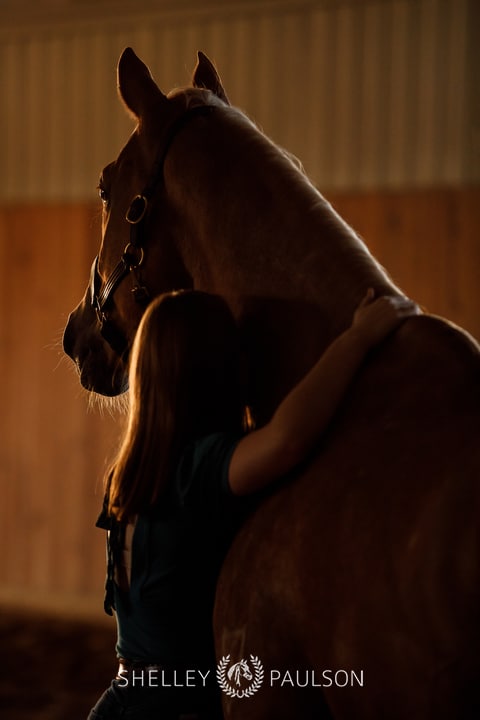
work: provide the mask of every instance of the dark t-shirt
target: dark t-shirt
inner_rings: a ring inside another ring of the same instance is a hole
[[[223,558],[245,512],[247,503],[232,494],[228,484],[228,466],[239,436],[223,433],[208,436],[190,445],[183,454],[170,492],[156,511],[138,517],[132,541],[132,562],[130,587],[127,593],[114,584],[114,599],[118,630],[117,655],[133,662],[159,664],[172,668],[209,668],[214,662],[212,619],[216,582]]]

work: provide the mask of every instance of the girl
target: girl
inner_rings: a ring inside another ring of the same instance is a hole
[[[127,429],[115,463],[108,477],[104,508],[98,524],[108,530],[108,565],[105,609],[110,615],[115,610],[118,632],[116,651],[120,661],[117,677],[89,714],[89,720],[125,718],[132,720],[178,720],[183,717],[213,720],[221,717],[219,695],[215,680],[212,616],[216,581],[223,557],[248,506],[247,498],[293,470],[310,452],[328,424],[368,350],[385,338],[407,317],[419,312],[417,306],[407,298],[374,298],[371,289],[355,313],[351,327],[337,338],[301,382],[287,395],[266,426],[252,431],[247,418],[242,381],[240,349],[236,325],[226,303],[219,297],[196,291],[165,294],[153,301],[143,316],[132,349],[129,382],[130,408]]]

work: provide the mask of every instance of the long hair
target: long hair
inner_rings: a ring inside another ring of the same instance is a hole
[[[219,431],[241,433],[248,425],[244,396],[239,335],[235,321],[225,301],[218,296],[198,291],[180,291],[159,296],[149,305],[140,323],[132,348],[129,373],[129,414],[127,426],[117,457],[107,479],[109,512],[120,521],[126,521],[156,505],[167,488],[185,447],[195,439]]]

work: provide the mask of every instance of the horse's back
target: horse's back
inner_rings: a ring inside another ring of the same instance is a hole
[[[258,654],[270,668],[346,669],[364,673],[365,687],[323,689],[334,718],[349,720],[456,718],[467,717],[473,701],[468,694],[478,680],[479,664],[474,654],[480,634],[477,604],[480,590],[477,524],[480,506],[480,448],[477,441],[480,424],[480,353],[477,345],[461,332],[437,319],[423,317],[407,322],[392,340],[371,354],[314,459],[305,471],[270,496],[249,520],[233,547],[220,578],[217,607],[218,648],[223,653]],[[276,695],[284,711],[286,695],[277,687]],[[250,717],[263,717],[259,698],[257,714]],[[301,703],[303,690],[297,690],[296,702]],[[274,688],[266,694],[270,708]]]

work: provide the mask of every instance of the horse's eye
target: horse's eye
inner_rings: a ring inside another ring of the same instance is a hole
[[[99,185],[98,188],[99,195],[102,202],[105,204],[108,202],[108,196],[106,191],[103,187]]]

